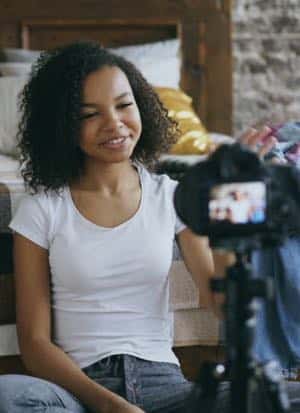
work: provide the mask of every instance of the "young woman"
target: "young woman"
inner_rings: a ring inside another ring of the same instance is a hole
[[[18,337],[22,359],[31,376],[11,375],[0,376],[0,413],[34,412],[71,413],[95,412],[104,413],[179,412],[184,405],[193,385],[184,378],[172,349],[172,322],[168,309],[168,273],[171,263],[174,238],[178,242],[185,262],[196,282],[204,291],[210,305],[214,301],[207,284],[214,271],[212,255],[206,239],[196,236],[180,222],[175,213],[172,200],[176,183],[166,176],[155,175],[149,169],[162,152],[166,151],[176,138],[176,126],[168,117],[152,88],[132,64],[93,43],[76,43],[42,55],[35,65],[20,102],[23,115],[19,132],[24,181],[31,192],[24,198],[10,225],[14,233],[14,254],[16,285]],[[258,133],[252,133],[250,139],[252,143],[258,139]]]

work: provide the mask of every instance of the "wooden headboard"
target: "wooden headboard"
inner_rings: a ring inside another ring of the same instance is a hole
[[[98,40],[102,45],[111,47],[150,42],[177,37],[181,39],[181,53],[182,61],[180,87],[193,98],[194,106],[209,131],[231,134],[232,130],[232,67],[231,44],[231,0],[68,0],[0,0],[0,48],[7,47],[42,50],[80,39]]]

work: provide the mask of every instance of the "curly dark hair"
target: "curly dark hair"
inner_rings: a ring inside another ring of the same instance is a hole
[[[169,118],[167,111],[163,106],[154,90],[134,65],[125,59],[113,53],[94,42],[77,42],[49,51],[43,52],[33,66],[30,77],[21,94],[19,104],[22,115],[18,132],[18,145],[20,152],[21,170],[26,186],[35,192],[42,188],[46,190],[52,189],[58,191],[65,185],[70,183],[79,178],[83,170],[84,155],[78,145],[80,132],[80,115],[82,96],[83,82],[89,74],[105,66],[119,67],[126,75],[130,84],[140,112],[142,124],[142,133],[133,153],[132,160],[142,162],[145,166],[152,168],[162,152],[167,152],[170,147],[178,139],[178,128],[176,122]]]

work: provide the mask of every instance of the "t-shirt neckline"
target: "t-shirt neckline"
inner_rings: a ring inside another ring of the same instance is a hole
[[[67,197],[72,209],[76,215],[80,220],[82,222],[87,225],[91,228],[103,231],[115,231],[127,226],[137,219],[141,212],[143,207],[144,201],[145,191],[143,177],[143,170],[142,166],[137,163],[133,165],[135,167],[138,173],[141,190],[141,196],[138,208],[134,214],[130,218],[118,225],[113,227],[107,227],[99,225],[93,222],[84,216],[78,209],[74,203],[69,185],[66,185],[66,191]]]

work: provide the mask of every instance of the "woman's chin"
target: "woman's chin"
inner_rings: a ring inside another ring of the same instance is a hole
[[[106,164],[111,163],[120,163],[125,162],[130,160],[131,154],[132,153],[114,153],[112,154],[108,154],[104,156],[103,155],[101,156],[87,156],[86,161],[89,162],[89,160],[94,162]]]

